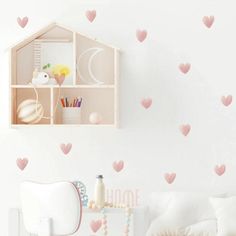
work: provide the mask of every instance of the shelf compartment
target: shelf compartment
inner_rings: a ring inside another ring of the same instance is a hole
[[[114,118],[114,111],[115,107],[114,98],[114,88],[105,88],[101,89],[91,88],[61,88],[61,97],[66,97],[71,100],[76,97],[82,97],[83,100],[81,108],[81,125],[92,125],[89,120],[89,115],[93,112],[97,112],[102,116],[102,120],[101,125],[115,125]],[[53,124],[64,125],[62,122],[62,107],[60,102],[55,113]],[[53,88],[53,107],[55,107],[57,100],[59,92],[59,88]]]
[[[73,47],[73,43],[69,42],[59,42],[55,43],[47,42],[37,43],[34,41],[21,48],[12,54],[12,57],[15,58],[15,63],[12,67],[12,84],[17,85],[28,85],[32,80],[33,72],[37,67],[38,71],[43,71],[42,67],[48,63],[52,65],[61,64],[68,66],[70,69],[70,74],[65,78],[64,83],[66,85],[74,85],[75,76],[74,73]],[[63,51],[67,53],[62,54]]]
[[[89,127],[94,125],[89,122],[89,115],[93,112],[98,112],[103,117],[100,127],[105,126],[109,127],[113,126],[118,127],[118,58],[118,49],[110,45],[107,45],[95,39],[90,38],[66,27],[59,25],[56,23],[52,23],[11,48],[11,68],[10,72],[11,108],[11,127],[31,127],[35,124],[23,124],[17,117],[17,107],[24,99],[35,99],[33,87],[29,84],[32,80],[34,70],[42,71],[44,65],[52,64],[44,69],[52,77],[51,67],[55,64],[65,64],[70,68],[71,74],[67,76],[61,87],[57,85],[42,85],[36,86],[39,93],[39,97],[45,111],[45,116],[52,117],[48,120],[42,119],[36,127],[49,126],[63,127],[66,126],[82,126]],[[57,96],[60,89],[61,88],[61,96],[73,97],[78,96],[84,97],[81,112],[81,124],[62,124],[61,119],[61,104],[53,116]],[[64,47],[64,51],[57,48],[60,44]],[[80,61],[81,54],[85,54]],[[96,83],[96,79],[102,83]],[[85,78],[84,82],[81,77]]]
[[[94,40],[88,38],[79,34],[76,34],[76,65],[77,71],[76,84],[88,84],[92,85],[96,84],[96,80],[101,81],[105,85],[114,85],[114,79],[115,75],[114,74],[115,70],[114,59],[115,50],[114,49]]]
[[[12,112],[11,123],[14,125],[28,125],[18,119],[17,114],[17,108],[21,102],[22,102],[27,99],[35,99],[35,93],[33,89],[31,88],[12,88],[11,92],[12,98]],[[41,89],[37,89],[37,90],[39,94],[39,101],[42,105],[44,109],[44,116],[50,117],[50,89],[39,88]],[[38,123],[33,125],[45,125],[50,124],[50,119],[41,119],[42,120]]]
[[[11,75],[12,79],[11,83],[17,85],[26,85],[30,83],[32,79],[34,70],[43,71],[44,65],[50,64],[53,66],[57,64],[60,64],[68,66],[72,72],[65,78],[64,84],[68,84],[72,85],[75,84],[75,72],[74,63],[75,59],[74,52],[74,36],[72,32],[61,27],[53,25],[47,32],[28,42],[26,41],[21,43],[21,46],[13,49],[11,55],[11,59],[12,63],[11,68]],[[50,73],[50,70],[44,71]]]

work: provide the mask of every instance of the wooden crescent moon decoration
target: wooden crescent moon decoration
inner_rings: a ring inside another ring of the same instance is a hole
[[[95,84],[100,85],[105,83],[101,81],[96,78],[92,70],[92,64],[93,60],[97,54],[105,50],[102,48],[94,47],[86,50],[79,56],[77,64],[77,70],[80,78],[84,83],[89,84]],[[82,59],[90,53],[90,52],[94,52],[90,55],[88,62],[87,63],[88,75],[89,75],[91,80],[88,80],[82,73],[80,67]]]

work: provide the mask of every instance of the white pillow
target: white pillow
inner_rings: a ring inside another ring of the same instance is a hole
[[[173,196],[171,196],[175,193],[171,192],[153,192],[150,196],[148,200],[149,216],[151,220],[152,220],[164,213],[167,209],[170,202]]]
[[[185,227],[203,220],[208,220],[215,219],[215,215],[214,210],[211,205],[209,201],[209,194],[203,193],[197,193],[191,192],[187,193],[183,192],[177,192],[179,193],[174,193],[172,199],[169,204],[167,210],[163,215],[163,217],[164,217],[173,224],[179,227]]]
[[[147,232],[146,236],[170,236],[168,235],[175,236],[184,236],[182,235],[189,236],[216,236],[217,232],[216,219],[214,220],[208,220],[202,221],[186,227],[175,227],[167,222],[161,217],[153,221]]]
[[[235,236],[236,234],[236,197],[234,196],[235,197],[223,198],[210,198],[210,201],[215,211],[216,217],[217,219],[218,235],[223,236]]]
[[[171,194],[171,198],[167,204],[167,208],[162,215],[153,220],[146,236],[151,236],[152,234],[156,234],[165,231],[172,230],[170,231],[181,230],[190,225],[192,225],[202,221],[211,220],[215,220],[215,213],[209,201],[210,194],[205,193],[183,192],[176,192]],[[217,196],[222,197],[226,195],[223,194]]]
[[[178,235],[179,232],[182,232],[182,228],[181,227],[177,227],[173,222],[167,221],[169,220],[162,216],[158,217],[154,220],[152,222],[146,234],[146,236],[167,235]]]
[[[216,219],[212,220],[205,220],[189,226],[185,228],[184,232],[186,233],[183,235],[194,236],[216,236],[217,234],[217,224]]]

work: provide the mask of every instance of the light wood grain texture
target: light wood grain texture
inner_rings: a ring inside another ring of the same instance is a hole
[[[76,70],[77,64],[77,37],[76,39],[77,35],[74,31],[73,36],[73,56],[72,54],[73,58],[73,85],[76,85],[77,69]]]
[[[56,23],[52,23],[26,39],[12,47],[11,51],[10,68],[10,103],[11,119],[10,121],[11,127],[31,127],[35,126],[42,127],[52,127],[79,126],[92,127],[97,126],[90,123],[89,116],[92,112],[97,112],[103,117],[100,126],[107,127],[118,127],[119,114],[118,91],[119,67],[119,49],[76,32],[67,27],[62,26]],[[44,115],[50,119],[42,119],[37,125],[30,125],[22,123],[17,117],[17,108],[20,103],[26,99],[35,99],[35,93],[30,83],[32,79],[32,74],[35,68],[34,62],[37,57],[34,47],[34,42],[39,43],[63,43],[72,42],[73,49],[71,53],[71,57],[73,62],[72,71],[72,79],[70,83],[61,85],[61,96],[70,98],[81,97],[83,98],[81,110],[82,114],[80,124],[63,124],[61,117],[61,104],[60,102],[56,113],[55,108],[59,91],[59,85],[40,85],[36,87],[39,93],[39,101],[43,106],[45,111]],[[80,64],[80,68],[86,80],[91,80],[91,71],[102,84],[90,83],[86,83],[81,80],[78,71],[78,58],[87,50],[92,48],[87,56],[86,54]],[[100,52],[96,54],[92,49],[100,49]],[[88,73],[88,65],[89,61],[91,66]]]
[[[115,99],[114,108],[114,123],[117,128],[119,127],[119,54],[118,50],[115,49],[114,56],[114,88],[114,95]]]
[[[85,88],[90,89],[88,88],[94,89],[92,88],[99,89],[109,88],[113,88],[116,86],[112,85],[62,85],[61,88]],[[59,85],[38,85],[35,87],[40,88],[59,88]],[[31,88],[32,90],[32,85],[12,85],[9,87],[14,88]]]

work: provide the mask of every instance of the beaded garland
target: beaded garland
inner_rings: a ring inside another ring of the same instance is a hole
[[[88,204],[88,208],[91,209],[96,210],[100,210],[100,211],[102,214],[102,223],[103,235],[106,236],[108,235],[107,218],[106,212],[106,208],[123,208],[125,211],[125,223],[124,232],[124,236],[128,236],[129,235],[130,227],[130,220],[132,212],[130,207],[129,207],[124,204],[118,204],[108,203],[106,202],[104,207],[103,208],[99,208],[96,206],[94,201],[90,201]]]
[[[87,206],[88,202],[88,195],[86,193],[86,187],[84,183],[80,181],[74,181],[73,183],[79,191],[81,199],[81,200],[83,206]]]

